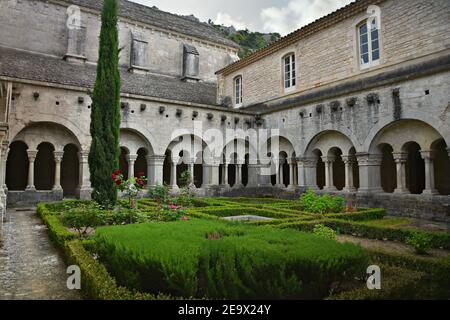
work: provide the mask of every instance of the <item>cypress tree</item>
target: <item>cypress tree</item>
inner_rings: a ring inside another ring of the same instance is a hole
[[[91,182],[93,190],[92,197],[96,202],[105,207],[110,208],[116,204],[117,198],[117,191],[111,176],[115,169],[119,168],[119,159],[120,153],[119,142],[120,120],[120,76],[118,64],[119,57],[117,19],[117,0],[104,0],[101,21],[101,26],[96,80],[92,97],[91,120],[90,131],[92,139],[89,156],[89,162]]]

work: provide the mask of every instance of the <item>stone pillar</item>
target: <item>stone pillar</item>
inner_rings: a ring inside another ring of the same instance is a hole
[[[275,162],[278,168],[276,182],[276,187],[281,188],[285,188],[284,181],[284,170],[283,165],[285,160],[283,159],[279,159],[279,160]]]
[[[188,169],[190,173],[191,179],[191,181],[189,183],[190,188],[196,188],[194,183],[195,179],[194,174],[195,158],[191,158],[188,165]]]
[[[36,189],[34,183],[34,166],[37,155],[37,151],[27,151],[28,159],[29,163],[28,178],[28,184],[26,188],[26,191],[36,191]]]
[[[219,186],[219,175],[220,161],[213,161],[212,165],[211,163],[210,174],[211,174],[210,179],[210,185],[213,186]]]
[[[90,178],[90,174],[88,161],[89,151],[82,151],[78,153],[79,161],[79,186],[77,192],[81,200],[90,200],[92,191],[91,187]]]
[[[228,163],[224,163],[222,167],[222,179],[221,186],[225,188],[229,188],[228,175],[228,168],[229,164]]]
[[[146,157],[147,161],[148,181],[148,187],[159,185],[163,185],[163,168],[165,159],[165,155],[155,155],[153,156],[148,156]]]
[[[175,158],[172,158],[171,166],[170,179],[170,186],[169,186],[171,190],[175,191],[179,190],[179,188],[177,184],[177,166],[180,159],[177,157],[173,157]]]
[[[335,160],[335,156],[330,156],[328,157],[322,157],[322,159],[325,164],[325,185],[324,190],[327,191],[335,191],[337,190],[335,186],[334,185],[333,168],[333,164]]]
[[[259,179],[258,177],[259,183],[259,187],[272,187],[271,178],[271,168],[272,166],[270,162],[267,164],[260,164],[259,173]]]
[[[54,151],[55,167],[55,171],[54,182],[53,191],[60,192],[64,191],[63,190],[61,186],[61,165],[64,153],[63,151]]]
[[[242,161],[238,161],[236,164],[236,183],[234,186],[234,188],[243,188],[244,186],[242,182],[242,167],[243,163]]]
[[[382,155],[378,154],[359,153],[356,155],[358,162],[359,167],[360,187],[358,192],[362,193],[366,193],[371,192],[371,193],[378,192],[383,192],[381,185],[381,176],[380,171],[382,160]]]
[[[298,183],[299,187],[310,188],[314,190],[318,190],[317,181],[317,159],[311,158],[298,158]]]
[[[258,187],[259,185],[259,180],[261,165],[251,162],[253,164],[248,164],[248,182],[247,187]]]
[[[355,186],[354,185],[353,168],[354,162],[351,156],[343,156],[342,159],[345,165],[345,186],[344,191],[349,192],[355,192],[356,190]]]
[[[127,154],[126,159],[128,162],[128,179],[129,179],[135,176],[134,169],[135,161],[136,161],[138,156],[136,155],[128,155]]]
[[[406,182],[406,168],[407,156],[409,156],[405,153],[395,153],[393,154],[396,165],[397,175],[397,187],[394,192],[394,193],[399,194],[409,194],[410,192],[407,187]]]
[[[435,155],[433,151],[424,151],[420,153],[425,163],[425,189],[423,192],[424,195],[435,195],[439,194],[439,193],[435,187],[434,165],[433,160],[434,162]]]
[[[295,181],[294,183],[295,176],[294,172],[295,168],[295,163],[294,159],[289,159],[288,163],[289,163],[289,182],[288,189],[295,189]]]
[[[9,150],[9,143],[7,142],[3,142],[2,144],[1,151],[0,170],[0,176],[1,174],[0,183],[0,188],[3,187],[3,191],[6,193],[8,190],[6,183],[6,167]]]

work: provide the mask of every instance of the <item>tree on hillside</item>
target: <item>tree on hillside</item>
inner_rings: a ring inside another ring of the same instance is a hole
[[[101,21],[99,52],[96,81],[92,95],[91,121],[90,130],[92,140],[89,157],[90,176],[93,190],[92,194],[92,198],[102,206],[109,208],[115,205],[117,200],[117,191],[111,176],[114,170],[118,168],[120,152],[119,143],[120,117],[120,75],[118,66],[119,52],[118,44],[117,15],[117,0],[104,0]]]

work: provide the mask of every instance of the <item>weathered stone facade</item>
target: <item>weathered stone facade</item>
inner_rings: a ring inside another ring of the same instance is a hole
[[[121,169],[125,173],[144,171],[149,178],[149,185],[166,183],[176,192],[182,171],[191,170],[199,195],[271,194],[288,197],[297,196],[307,188],[341,193],[364,206],[385,206],[394,214],[404,214],[449,222],[450,188],[450,35],[450,4],[446,1],[360,0],[235,63],[237,47],[207,25],[120,0],[121,76],[122,80]],[[0,99],[2,151],[0,163],[0,197],[11,204],[44,201],[69,197],[90,198],[90,186],[87,156],[89,151],[90,93],[95,79],[100,0],[9,0],[0,4]],[[366,68],[361,66],[358,57],[358,25],[371,17],[372,10],[379,11],[380,59]],[[296,86],[287,90],[283,86],[283,57],[294,52],[296,63]],[[227,105],[233,100],[236,76],[242,76],[242,107],[234,108]],[[72,4],[80,6],[79,29],[68,29],[67,20],[77,7],[66,10]],[[216,148],[218,136],[223,143],[220,149]],[[267,137],[262,129],[273,130]],[[257,152],[268,146],[267,152]]]

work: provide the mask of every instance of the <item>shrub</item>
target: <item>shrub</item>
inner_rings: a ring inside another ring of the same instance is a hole
[[[321,224],[319,224],[315,226],[313,232],[314,234],[320,237],[329,239],[334,240],[336,239],[336,232],[332,229]]]
[[[408,238],[407,236],[406,243],[409,245],[413,246],[417,254],[422,254],[420,255],[428,254],[429,251],[431,246],[431,238],[429,235],[422,233],[416,232],[412,232]]]
[[[153,186],[148,189],[148,193],[149,197],[159,204],[168,203],[171,198],[169,190],[169,187],[165,185],[156,185],[158,186]]]
[[[302,210],[311,213],[323,214],[332,213],[340,213],[344,212],[345,208],[345,199],[341,197],[334,196],[328,195],[324,195],[320,196],[316,195],[312,189],[308,189],[306,193],[300,197],[300,206]]]
[[[152,293],[161,292],[175,296],[224,299],[319,298],[326,297],[333,283],[346,281],[362,274],[367,267],[368,257],[363,249],[357,246],[339,243],[292,230],[278,230],[271,227],[252,227],[242,224],[233,224],[216,221],[193,220],[159,224],[146,224],[117,227],[102,227],[97,230],[96,239],[99,257],[120,284],[135,290]]]
[[[99,209],[94,206],[86,206],[80,205],[79,207],[70,209],[63,214],[61,218],[63,223],[66,227],[71,228],[77,231],[80,238],[85,235],[89,229],[94,228],[101,224],[101,221],[99,213]]]

